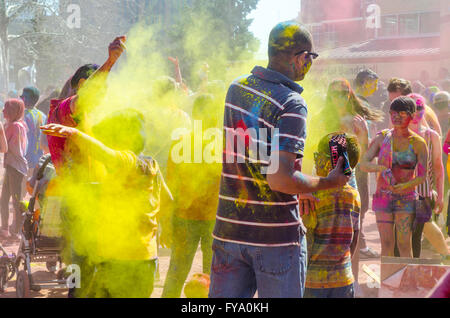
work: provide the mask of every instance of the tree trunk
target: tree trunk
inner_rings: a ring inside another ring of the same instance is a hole
[[[3,38],[3,36],[0,36],[0,46],[2,63],[1,64],[1,72],[3,76],[3,87],[5,91],[9,91],[9,78],[10,80],[9,73],[9,48],[8,41]]]

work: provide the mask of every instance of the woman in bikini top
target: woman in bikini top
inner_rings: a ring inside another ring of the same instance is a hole
[[[409,170],[415,170],[417,163],[417,156],[414,151],[412,146],[411,143],[406,151],[401,151],[393,152],[393,161],[392,163],[393,169],[398,168],[398,169]]]
[[[390,115],[394,129],[381,131],[374,139],[361,162],[361,169],[368,172],[378,172],[377,190],[373,198],[373,208],[375,212],[381,243],[381,256],[393,256],[395,243],[394,234],[395,229],[397,236],[397,244],[401,257],[412,257],[411,240],[411,230],[414,217],[414,209],[416,197],[416,187],[424,182],[426,177],[427,149],[425,141],[418,135],[409,129],[409,124],[413,120],[416,107],[414,100],[408,97],[401,96],[394,100],[390,107]],[[378,156],[378,164],[370,163]]]
[[[421,142],[421,138],[413,133],[409,136],[396,136],[395,130],[385,130],[380,133],[383,137],[384,136],[378,156],[378,164],[383,166],[379,169],[383,170],[380,174],[377,183],[377,191],[392,192],[392,187],[401,184],[407,183],[414,180],[416,169],[419,161],[417,153],[416,145],[418,141]],[[409,194],[414,197],[415,188],[407,186],[400,192],[397,194]]]

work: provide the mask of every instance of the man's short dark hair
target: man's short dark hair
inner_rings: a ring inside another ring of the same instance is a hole
[[[30,86],[29,87],[25,87],[23,90],[23,95],[26,94],[27,98],[27,104],[24,106],[30,107],[34,107],[38,101],[40,97],[40,93],[38,89],[36,87]]]
[[[379,77],[373,70],[369,69],[364,69],[360,71],[359,71],[355,79],[355,86],[358,87],[362,87],[367,80],[374,80],[379,79]]]
[[[401,111],[405,111],[412,115],[416,112],[416,105],[415,101],[411,98],[407,96],[400,96],[395,99],[392,102],[390,106],[390,110],[397,111],[397,112]]]
[[[401,95],[405,96],[411,94],[412,92],[412,87],[411,82],[405,79],[395,77],[390,79],[387,89],[389,93],[390,92],[393,93],[399,91],[401,92]]]
[[[98,65],[94,64],[87,64],[82,66],[76,71],[71,80],[71,85],[72,89],[76,89],[78,86],[79,81],[82,79],[88,79],[99,67]]]
[[[269,43],[268,50],[269,58],[275,57],[280,53],[295,53],[292,51],[312,50],[312,36],[305,26],[298,23],[294,21],[285,21],[277,24],[272,30],[269,37]]]

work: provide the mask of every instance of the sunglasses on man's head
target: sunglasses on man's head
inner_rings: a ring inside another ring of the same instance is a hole
[[[315,59],[319,57],[319,54],[313,52],[309,52],[305,50],[300,52],[299,52],[295,54],[295,56],[300,55],[304,53],[306,53],[306,57],[309,58],[307,57],[312,57],[312,59]]]

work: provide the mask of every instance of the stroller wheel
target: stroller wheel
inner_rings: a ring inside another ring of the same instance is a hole
[[[57,266],[57,262],[53,261],[49,261],[47,262],[46,263],[46,267],[49,272],[52,273],[56,272]]]
[[[30,298],[30,283],[28,275],[26,271],[22,270],[20,271],[19,271],[17,275],[16,286],[16,294],[17,298]]]

